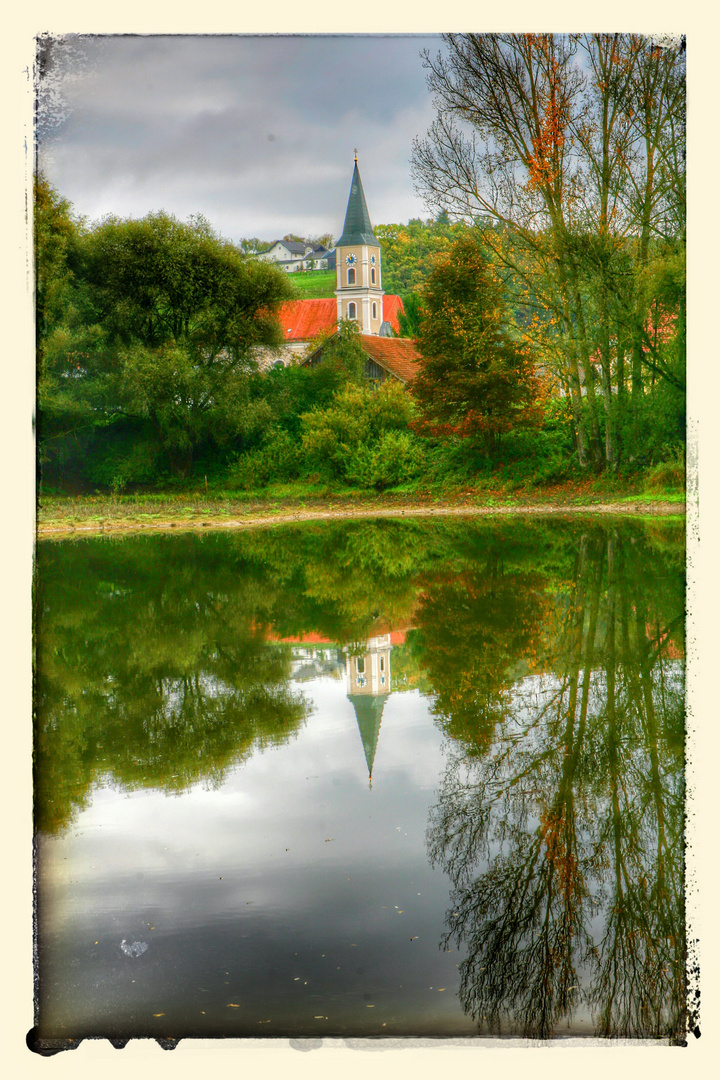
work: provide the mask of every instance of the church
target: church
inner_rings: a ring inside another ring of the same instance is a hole
[[[308,354],[312,342],[321,334],[333,335],[342,319],[358,322],[360,343],[365,356],[365,376],[374,382],[392,378],[404,384],[417,375],[419,356],[412,340],[399,337],[400,330],[398,316],[403,310],[400,296],[385,294],[382,285],[382,257],[381,246],[373,231],[358,166],[356,153],[343,230],[335,249],[336,279],[335,298],[290,301],[280,306],[279,317],[284,337],[279,363],[297,362],[313,366],[322,362],[325,345]]]

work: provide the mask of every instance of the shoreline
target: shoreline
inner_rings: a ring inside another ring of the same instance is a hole
[[[309,508],[281,511],[275,514],[249,512],[248,517],[228,516],[199,517],[190,521],[170,514],[165,520],[151,521],[136,521],[119,518],[100,522],[62,523],[39,522],[36,526],[36,538],[63,535],[125,533],[152,531],[195,531],[203,529],[226,530],[261,528],[310,521],[413,517],[508,516],[579,516],[588,515],[668,517],[686,515],[686,502],[637,502],[624,503],[598,503],[583,505],[556,503],[521,504],[510,506],[479,506],[475,504],[456,504],[448,506],[379,506],[355,509],[341,508]]]

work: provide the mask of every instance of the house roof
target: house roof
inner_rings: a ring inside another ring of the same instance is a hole
[[[337,324],[337,304],[335,298],[293,300],[282,304],[279,309],[278,316],[285,341],[310,341],[321,333],[333,330]]]
[[[280,245],[285,247],[290,252],[294,254],[304,255],[308,246],[303,242],[281,240],[274,243],[273,246]]]
[[[420,357],[413,339],[395,338],[387,338],[361,334],[360,339],[363,350],[368,356],[391,374],[404,383],[414,378],[420,372],[419,363]]]
[[[420,369],[419,365],[420,357],[413,339],[391,338],[386,338],[373,335],[359,335],[358,339],[366,356],[404,384],[418,375]],[[322,352],[323,345],[303,361],[304,364],[310,363],[312,359]]]
[[[404,309],[402,301],[400,297],[396,295],[383,295],[383,320],[390,323],[394,333],[400,335],[400,330],[398,316],[400,314],[404,314]]]
[[[284,340],[288,342],[299,341],[310,341],[320,334],[334,331],[337,326],[337,303],[335,298],[324,298],[290,301],[281,305],[278,314]],[[403,313],[402,299],[398,296],[386,295],[383,298],[383,321],[389,321],[394,332],[399,333],[398,313]]]
[[[365,244],[379,246],[379,242],[373,233],[358,167],[355,161],[343,232],[336,246],[361,245]]]

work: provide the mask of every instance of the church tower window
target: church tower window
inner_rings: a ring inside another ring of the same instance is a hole
[[[356,319],[356,305],[353,301],[348,304],[348,319]]]
[[[347,272],[347,285],[354,285],[356,282],[356,273],[354,268],[349,268]]]

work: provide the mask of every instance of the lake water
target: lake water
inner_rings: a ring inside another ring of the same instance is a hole
[[[550,519],[528,521],[460,519],[327,523],[253,531],[42,541],[37,549],[35,793],[37,896],[37,1037],[42,1041],[83,1037],[518,1036],[548,1038],[571,1034],[683,1040],[686,1022],[684,883],[684,530],[680,523]]]

